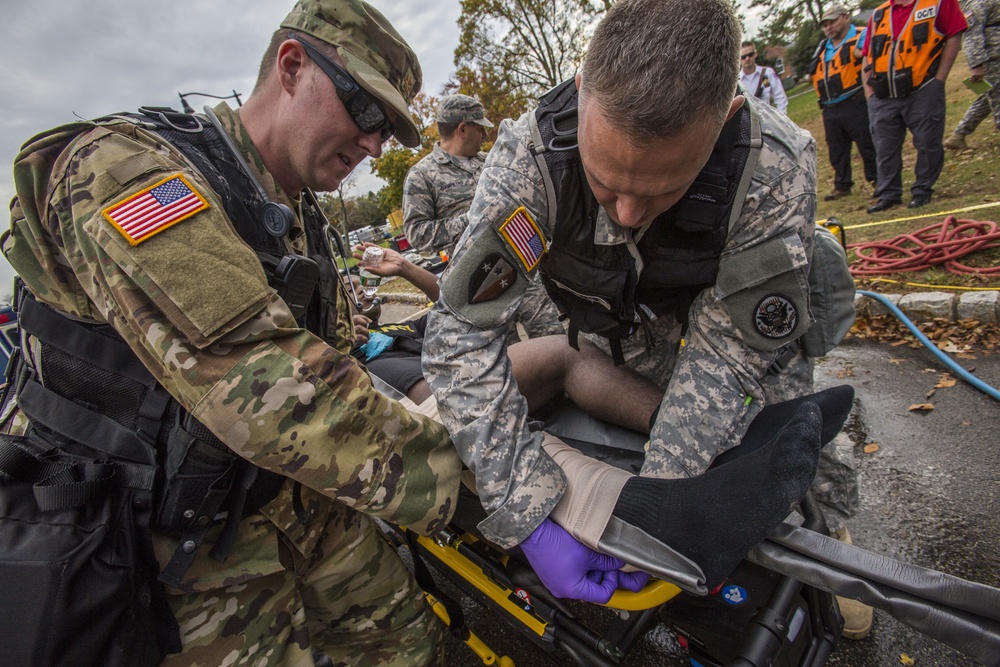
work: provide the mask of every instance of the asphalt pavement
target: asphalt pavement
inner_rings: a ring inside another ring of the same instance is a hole
[[[856,388],[855,406],[847,428],[853,439],[860,484],[860,507],[850,526],[855,544],[874,552],[1000,588],[1000,444],[997,435],[1000,424],[1000,402],[953,377],[944,365],[926,350],[864,341],[848,341],[817,363],[817,388],[846,383]],[[854,667],[912,664],[918,667],[942,665],[959,667],[978,664],[952,648],[908,628],[878,609],[870,637],[859,641],[840,640],[827,664]],[[507,655],[518,665],[571,664],[542,652],[468,599],[464,604],[469,624],[498,655]],[[640,640],[621,664],[638,667],[691,665],[689,658],[666,623],[660,621]],[[970,354],[955,360],[989,386],[1000,387],[1000,355]],[[450,639],[448,664],[453,666],[478,664],[476,657],[457,640]],[[933,406],[928,410],[910,409],[920,404]]]

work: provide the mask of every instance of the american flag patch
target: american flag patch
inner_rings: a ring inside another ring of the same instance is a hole
[[[524,207],[520,207],[498,228],[501,234],[529,272],[535,268],[546,250],[545,242],[538,228]]]
[[[134,246],[169,227],[209,207],[208,203],[190,184],[182,175],[176,175],[165,179],[103,210],[101,214]]]

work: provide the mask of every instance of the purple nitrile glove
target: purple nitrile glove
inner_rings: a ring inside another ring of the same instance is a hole
[[[608,602],[617,588],[622,574],[618,570],[625,565],[621,560],[592,550],[578,541],[556,523],[547,518],[519,545],[543,584],[558,598],[569,598],[602,604]]]
[[[648,573],[640,571],[635,572],[619,572],[619,587],[629,591],[638,593],[646,586],[651,577]]]

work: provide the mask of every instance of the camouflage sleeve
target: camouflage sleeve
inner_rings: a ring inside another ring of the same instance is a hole
[[[480,498],[489,516],[478,526],[487,537],[508,548],[524,540],[551,511],[565,490],[564,474],[540,448],[541,437],[527,428],[527,406],[513,379],[504,341],[515,313],[522,300],[528,277],[526,267],[497,230],[522,206],[544,233],[547,207],[539,169],[525,144],[527,122],[524,116],[517,124],[505,120],[500,126],[499,137],[486,162],[469,214],[470,225],[442,282],[442,294],[429,317],[423,352],[424,374],[438,399],[441,415],[465,464],[475,473]],[[495,286],[493,298],[479,298]]]
[[[751,299],[735,300],[722,294],[718,286],[701,291],[691,307],[689,328],[667,387],[642,470],[642,475],[671,478],[693,476],[705,471],[718,454],[739,443],[750,422],[764,405],[764,393],[759,382],[782,351],[776,344],[790,342],[808,326],[809,312],[798,312],[798,326],[770,345],[746,331],[753,328],[738,320],[749,312],[752,316],[766,297],[776,293],[801,290],[801,298],[808,298],[808,262],[815,219],[815,142],[798,137],[792,148],[776,150],[774,140],[767,138],[740,216],[731,231],[723,257],[761,249],[771,242],[787,257],[786,272],[768,277],[747,290]],[[776,112],[764,109],[765,116]]]
[[[365,369],[312,334],[297,327],[286,306],[273,292],[253,251],[236,236],[213,191],[173,148],[138,129],[126,127],[113,131],[102,127],[80,138],[50,197],[50,219],[56,219],[67,262],[96,312],[95,317],[112,325],[171,394],[239,455],[363,512],[429,532],[450,518],[460,465],[444,429],[375,392]],[[133,245],[111,221],[115,205],[179,174],[205,199],[209,207]]]
[[[421,252],[432,253],[451,247],[463,232],[467,224],[467,218],[464,213],[438,219],[437,212],[435,190],[425,170],[418,163],[408,173],[404,183],[403,201],[404,231],[408,240],[414,248]]]
[[[985,26],[987,25],[988,9],[986,0],[967,0],[962,5],[969,28],[963,33],[962,44],[969,67],[974,68],[983,65],[989,58],[986,37]]]

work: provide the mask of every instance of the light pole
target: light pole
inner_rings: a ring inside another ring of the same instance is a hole
[[[183,112],[191,114],[195,113],[194,109],[190,106],[185,98],[188,96],[200,96],[223,100],[228,99],[235,99],[238,106],[241,106],[240,94],[233,90],[232,95],[224,96],[220,96],[198,92],[178,93],[181,100]]]

